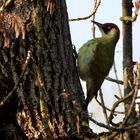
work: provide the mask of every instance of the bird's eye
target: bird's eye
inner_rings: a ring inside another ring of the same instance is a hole
[[[110,30],[111,30],[111,27],[109,25],[107,29]]]

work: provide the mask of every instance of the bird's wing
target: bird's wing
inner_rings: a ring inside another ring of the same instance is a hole
[[[99,50],[100,44],[101,43],[97,43],[95,40],[91,39],[93,40],[90,40],[86,43],[79,49],[78,58],[77,60],[79,72],[81,79],[86,81],[86,79],[88,79],[91,75],[91,74],[93,67],[95,67],[97,62],[96,61],[97,56],[96,58],[96,56],[98,53],[100,49]]]

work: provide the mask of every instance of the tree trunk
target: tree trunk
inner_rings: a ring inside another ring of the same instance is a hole
[[[133,78],[133,72],[132,74],[133,66],[133,62],[132,53],[133,55],[132,50],[133,50],[132,47],[132,22],[125,22],[124,20],[123,24],[123,28],[122,26],[123,32],[123,62],[124,78],[124,95],[128,95],[132,90]],[[132,17],[132,9],[133,5],[132,0],[122,0],[122,16],[125,17],[127,16]],[[129,116],[128,115],[129,109],[131,105],[132,99],[132,97],[129,97],[131,98],[127,98],[129,99],[125,101],[125,117]],[[128,124],[132,124],[135,120],[136,116],[135,107],[134,105],[133,110],[129,118],[128,119],[127,125]],[[133,132],[131,131],[129,132],[127,132],[131,135]]]
[[[65,0],[59,0],[55,1],[47,0],[13,0],[1,3],[0,26],[1,26],[0,33],[0,80],[1,84],[0,93],[0,117],[1,121],[0,126],[1,127],[0,134],[1,139],[20,139],[63,139],[72,139],[72,137],[76,137],[83,136],[87,125],[83,125],[83,121],[87,123],[87,119],[83,118],[86,116],[83,110],[85,106],[85,101],[76,68],[76,59],[73,50],[71,41]]]

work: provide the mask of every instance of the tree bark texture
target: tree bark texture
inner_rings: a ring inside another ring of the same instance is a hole
[[[63,139],[70,138],[76,135],[84,133],[82,122],[87,119],[84,119],[82,114],[85,103],[84,94],[83,94],[76,68],[76,60],[72,46],[68,22],[68,18],[65,0],[58,0],[54,1],[46,0],[12,0],[8,3],[4,2],[1,3],[0,24],[0,91],[0,117],[1,121],[0,126],[3,129],[0,132],[0,136],[15,139]],[[9,127],[8,126],[15,129],[8,135],[7,135]]]
[[[123,28],[123,68],[124,76],[123,74],[124,80],[124,95],[128,95],[133,89],[132,90],[133,80],[133,55],[132,34],[132,22],[126,22],[124,21],[122,25],[123,25],[122,30]],[[133,5],[132,0],[122,0],[122,16],[125,17],[127,16],[132,17],[132,9]],[[132,101],[133,97],[131,97],[126,100],[125,103],[125,118],[127,118],[128,114]],[[132,112],[129,118],[128,119],[127,123],[130,124],[134,123],[134,122],[136,118],[135,105],[132,109]],[[130,131],[128,131],[129,138],[133,137],[134,139],[134,133],[131,129]]]
[[[133,55],[132,48],[132,22],[128,22],[128,23],[123,22],[123,61],[124,77],[124,95],[126,95],[130,93],[132,89],[131,86],[131,85],[133,82],[133,72],[132,74],[133,66],[133,62],[132,53]],[[133,4],[131,0],[127,1],[129,0],[123,0],[122,2],[123,6],[122,4],[122,9],[123,17],[128,16],[132,17],[132,10]],[[127,116],[127,111],[129,110],[131,102],[131,98],[129,99],[125,102],[125,110]],[[136,113],[135,115],[135,110],[133,110],[133,112],[130,119],[131,119],[131,121],[135,119]]]

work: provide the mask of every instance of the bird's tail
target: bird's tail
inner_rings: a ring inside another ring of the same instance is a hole
[[[88,107],[88,103],[89,104],[93,97],[97,97],[97,91],[99,90],[96,89],[95,82],[94,84],[92,79],[88,79],[86,82],[87,90],[87,94],[86,103],[86,107]]]

